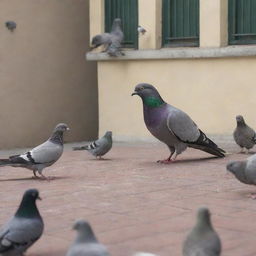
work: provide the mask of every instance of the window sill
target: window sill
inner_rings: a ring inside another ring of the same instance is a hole
[[[124,50],[125,56],[115,57],[111,57],[104,53],[96,53],[90,52],[86,54],[86,59],[89,61],[114,61],[137,60],[170,59],[187,59],[210,58],[220,58],[235,57],[239,57],[256,56],[256,45],[251,46],[245,45],[247,46],[229,46],[225,47],[205,48],[197,48],[193,47],[189,48],[188,47],[178,48],[164,48],[156,50]]]

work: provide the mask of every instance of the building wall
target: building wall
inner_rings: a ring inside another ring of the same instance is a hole
[[[137,96],[130,96],[133,91],[136,84],[143,82],[150,83],[156,86],[165,101],[181,109],[189,114],[202,130],[209,134],[232,134],[235,126],[235,115],[242,114],[251,126],[256,127],[255,108],[255,102],[256,88],[255,83],[256,57],[243,57],[239,58],[209,59],[156,60],[116,61],[106,61],[98,62],[99,82],[99,113],[100,119],[99,128],[99,132],[102,133],[107,130],[112,130],[117,140],[127,140],[152,139],[144,124],[141,99]]]
[[[88,51],[89,39],[89,0],[78,0],[74,1],[66,0],[0,0],[0,86],[1,90],[0,97],[0,118],[1,122],[0,137],[0,148],[22,147],[35,145],[48,137],[49,133],[58,122],[66,122],[72,129],[66,137],[66,141],[73,141],[88,140],[97,137],[98,119],[97,86],[96,63],[86,61],[83,54]],[[8,19],[17,22],[17,29],[11,33],[4,24]]]

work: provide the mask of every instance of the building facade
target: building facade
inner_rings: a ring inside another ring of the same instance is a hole
[[[188,113],[197,124],[208,134],[231,134],[235,126],[235,115],[242,114],[250,125],[256,127],[256,118],[254,112],[256,101],[255,71],[256,67],[256,1],[252,0],[244,1],[238,0],[120,0],[90,0],[90,37],[108,30],[112,19],[118,17],[123,19],[126,45],[125,56],[115,58],[96,51],[87,53],[87,60],[97,62],[98,72],[99,112],[99,134],[107,130],[112,130],[117,140],[137,140],[142,139],[149,140],[151,136],[144,126],[141,99],[130,96],[136,84],[144,82],[152,84],[157,87],[164,100]],[[137,30],[139,24],[147,30],[145,35],[138,35]]]
[[[0,134],[0,148],[27,147],[35,145],[46,139],[56,124],[60,122],[66,122],[72,130],[64,136],[66,141],[75,141],[90,140],[97,137],[98,129],[98,113],[96,64],[85,60],[84,55],[89,49],[89,0],[78,0],[74,1],[66,0],[0,0],[0,7],[0,110],[1,129]],[[16,21],[17,27],[13,32],[7,29],[5,21]]]

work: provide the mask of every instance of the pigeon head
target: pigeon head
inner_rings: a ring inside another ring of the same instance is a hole
[[[244,119],[242,115],[238,115],[237,114],[236,119],[238,125],[241,124],[245,124],[245,123]]]
[[[116,27],[121,27],[121,19],[119,18],[115,18],[117,19],[114,19],[112,26],[112,30],[115,30]]]
[[[91,45],[94,46],[90,48],[92,49],[99,47],[103,42],[102,41],[102,36],[101,35],[97,35],[93,37],[92,40]]]
[[[108,137],[112,137],[112,131],[107,131],[104,136]]]
[[[77,220],[79,221],[76,221],[73,227],[73,229],[77,231],[78,233],[77,241],[84,242],[86,242],[97,241],[95,237],[94,233],[90,225],[87,221],[81,220]]]
[[[60,123],[55,127],[54,131],[59,132],[64,132],[69,130],[71,129],[67,126],[68,125],[64,123]]]
[[[136,95],[140,96],[144,104],[150,107],[157,107],[165,103],[163,99],[161,97],[159,93],[155,87],[149,84],[143,83],[136,85],[134,92],[131,94],[133,95],[131,96]]]
[[[22,200],[18,209],[15,215],[15,216],[20,217],[29,217],[40,216],[38,210],[36,206],[36,200],[41,200],[40,196],[39,195],[39,191],[36,189],[30,189],[26,191],[25,192],[22,199]]]
[[[236,172],[238,172],[244,168],[246,164],[246,162],[242,161],[231,161],[233,162],[229,162],[226,167],[227,170],[235,175],[238,173]]]
[[[209,227],[207,228],[211,227],[210,212],[208,208],[206,207],[202,207],[198,209],[197,214],[197,227],[202,228]]]
[[[63,123],[59,123],[54,129],[54,130],[50,138],[48,139],[52,142],[56,144],[64,145],[63,144],[63,134],[66,130],[67,131],[71,129],[66,125],[68,124]]]

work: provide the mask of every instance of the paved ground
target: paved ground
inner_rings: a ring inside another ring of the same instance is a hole
[[[59,162],[52,167],[45,170],[45,175],[53,175],[57,178],[50,182],[31,179],[32,173],[25,169],[6,167],[0,169],[0,196],[1,200],[0,211],[0,224],[4,223],[15,211],[24,191],[29,188],[38,188],[43,199],[38,205],[45,222],[45,231],[43,237],[28,251],[27,256],[63,256],[75,236],[75,232],[70,229],[76,219],[86,219],[90,221],[100,241],[107,245],[113,256],[129,256],[138,251],[145,251],[155,253],[161,256],[177,256],[181,255],[182,242],[188,231],[195,223],[195,212],[198,207],[204,205],[209,207],[212,213],[213,223],[222,240],[223,246],[223,256],[256,256],[255,240],[256,234],[256,201],[247,197],[248,193],[256,191],[254,187],[241,184],[225,171],[225,164],[232,159],[245,159],[246,155],[233,153],[239,150],[231,143],[225,142],[222,146],[231,153],[224,159],[209,158],[208,154],[195,150],[188,150],[179,157],[180,161],[174,164],[166,165],[157,164],[156,160],[166,157],[169,153],[164,145],[154,143],[134,144],[116,144],[113,149],[107,156],[108,160],[98,162],[85,152],[72,152],[69,145]],[[5,155],[10,152],[0,152],[0,156]]]

